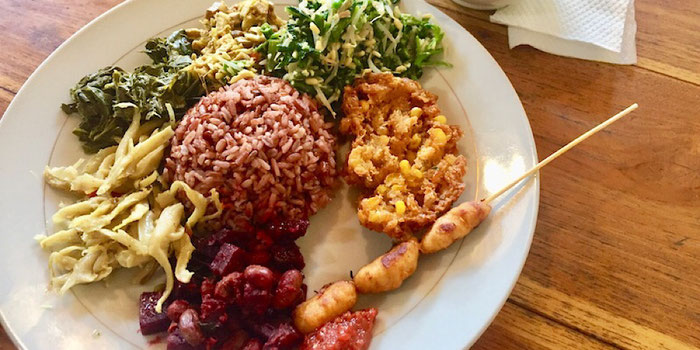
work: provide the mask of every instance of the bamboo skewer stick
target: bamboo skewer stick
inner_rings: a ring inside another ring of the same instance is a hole
[[[532,175],[553,160],[565,153],[580,143],[601,130],[638,108],[638,103],[631,104],[632,105],[578,137],[560,149],[543,160],[519,177],[496,192],[484,199],[482,199],[482,202],[489,203],[501,195],[526,178]]]

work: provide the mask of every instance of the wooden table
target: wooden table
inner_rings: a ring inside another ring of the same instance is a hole
[[[474,349],[700,349],[700,4],[694,0],[636,0],[638,65],[620,66],[559,57],[524,46],[509,51],[505,27],[488,22],[489,13],[463,9],[446,0],[430,0],[471,32],[497,60],[511,80],[524,105],[531,124],[540,158],[545,157],[578,135],[635,101],[642,106],[629,118],[582,144],[541,172],[541,201],[539,218],[530,255],[515,289],[496,319],[475,345]],[[4,54],[0,64],[0,113],[4,111],[22,84],[47,55],[85,23],[117,4],[120,0],[0,0],[0,46]],[[5,335],[0,333],[0,349],[15,349]]]

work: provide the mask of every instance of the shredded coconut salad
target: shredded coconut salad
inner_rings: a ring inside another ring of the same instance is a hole
[[[355,78],[367,71],[380,72],[391,72],[396,75],[416,79],[422,76],[424,67],[448,64],[433,58],[444,50],[441,43],[444,34],[440,27],[430,22],[430,16],[419,18],[400,12],[396,0],[304,0],[296,7],[287,7],[286,10],[290,16],[286,26],[274,33],[271,26],[263,26],[263,32],[269,40],[258,48],[265,57],[261,63],[268,74],[280,77],[288,81],[297,89],[314,96],[334,114],[332,104],[340,99],[344,86],[351,84]]]

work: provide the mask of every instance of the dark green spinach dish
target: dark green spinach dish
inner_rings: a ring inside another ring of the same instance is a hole
[[[188,106],[205,92],[197,77],[182,69],[192,64],[191,56],[193,52],[190,39],[185,35],[184,30],[179,30],[167,38],[155,38],[148,41],[144,51],[151,59],[153,63],[138,67],[132,72],[128,72],[118,67],[106,67],[81,79],[70,92],[73,103],[61,105],[65,113],[79,113],[82,122],[74,131],[81,141],[86,152],[93,153],[103,148],[116,145],[131,123],[133,113],[131,109],[121,107],[128,103],[136,105],[141,110],[145,121],[158,120],[164,122],[173,122],[185,112]]]

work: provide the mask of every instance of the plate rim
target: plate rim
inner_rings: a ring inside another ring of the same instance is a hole
[[[526,238],[527,247],[524,251],[517,267],[517,272],[512,280],[498,307],[494,309],[487,322],[485,322],[470,340],[466,341],[463,348],[469,348],[479,339],[501,311],[517,282],[522,272],[531,248],[538,219],[540,199],[540,182],[539,171],[536,174],[520,183],[519,188],[532,182],[534,196],[532,205],[534,211],[531,224],[527,230],[528,234]],[[16,100],[37,77],[41,75],[45,68],[53,59],[64,51],[66,46],[75,41],[80,39],[85,32],[111,14],[133,3],[147,0],[126,0],[114,6],[91,20],[72,34],[65,40],[43,60],[24,82],[13,98],[0,119],[0,130],[7,122],[5,116],[12,113],[16,108]],[[4,312],[0,308],[0,322],[9,338],[18,349],[28,349],[24,343],[9,324]],[[537,163],[537,149],[531,125],[523,106],[522,101],[516,92],[518,106],[525,118],[527,129],[525,133],[527,141],[532,147],[534,162]],[[459,27],[468,35],[475,39],[473,35],[457,21],[446,15],[442,8],[433,5],[423,0],[418,0],[422,5],[427,6],[443,14],[446,20]],[[487,49],[482,44],[476,40],[480,50],[494,62],[498,68],[498,72],[503,76],[512,90],[516,91],[506,73]],[[465,242],[461,240],[459,250]],[[240,0],[232,0],[237,3]],[[457,250],[455,257],[459,254]],[[446,271],[450,270],[449,266]]]
[[[44,70],[46,65],[56,56],[60,54],[65,48],[70,43],[75,40],[96,23],[120,8],[138,0],[125,0],[102,13],[84,25],[72,34],[65,40],[44,59],[23,83],[14,96],[0,119],[0,130],[7,122],[5,116],[9,114],[15,109],[17,97],[24,92],[25,88]],[[0,308],[0,323],[8,337],[17,348],[24,350],[28,349],[9,324],[3,311]]]

